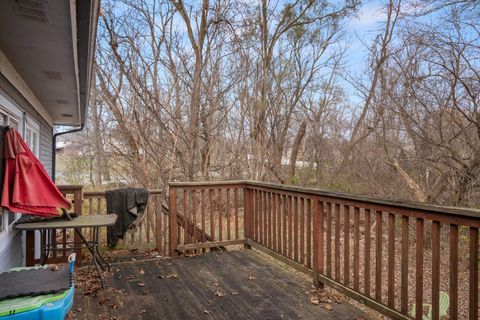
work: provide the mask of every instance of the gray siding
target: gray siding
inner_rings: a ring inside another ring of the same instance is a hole
[[[40,159],[39,159],[44,166],[49,175],[52,176],[52,142],[53,130],[45,121],[45,125],[41,123],[40,132]]]

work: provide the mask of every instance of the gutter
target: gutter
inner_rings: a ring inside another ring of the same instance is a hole
[[[56,179],[56,147],[57,137],[60,136],[64,135],[81,131],[84,127],[84,123],[78,128],[61,132],[55,133],[52,138],[52,179],[54,183]]]

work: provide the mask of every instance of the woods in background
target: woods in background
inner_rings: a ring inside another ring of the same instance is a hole
[[[190,1],[104,0],[100,17],[96,58],[96,85],[92,97],[87,128],[82,134],[67,143],[74,152],[64,152],[64,181],[86,171],[86,182],[97,188],[108,183],[139,185],[151,188],[164,188],[169,181],[252,179],[325,188],[361,194],[442,204],[479,207],[480,167],[480,4],[475,1],[387,1],[382,8],[383,19],[370,43],[365,43],[370,55],[357,63],[355,72],[346,67],[352,55],[347,21],[356,15],[363,5],[354,0],[343,1],[282,1],[214,0]]]

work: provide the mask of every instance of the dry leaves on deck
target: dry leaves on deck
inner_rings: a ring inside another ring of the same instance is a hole
[[[332,304],[338,304],[342,302],[343,300],[342,296],[334,292],[329,291],[325,290],[315,290],[311,292],[310,301],[311,304],[322,306],[325,309],[330,311],[333,309]]]

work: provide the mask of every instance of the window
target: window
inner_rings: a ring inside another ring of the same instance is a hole
[[[39,158],[39,144],[40,128],[39,124],[29,117],[24,115],[23,111],[12,102],[0,91],[0,125],[13,127],[21,133],[27,144],[34,154]],[[10,212],[5,209],[0,209],[0,238],[12,230],[12,225],[20,216],[20,214]]]
[[[39,124],[34,121],[29,117],[28,116],[26,117],[25,130],[24,139],[32,152],[38,159],[39,155],[39,139],[40,133],[39,134],[40,128]]]

